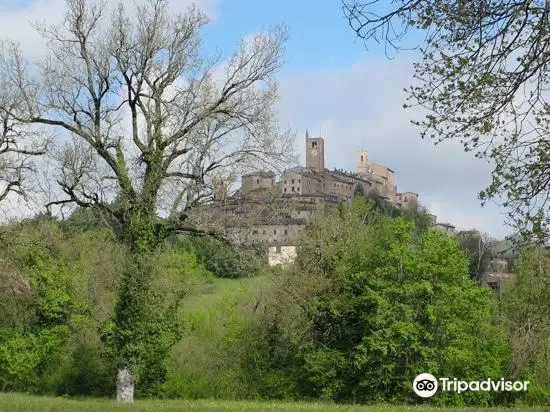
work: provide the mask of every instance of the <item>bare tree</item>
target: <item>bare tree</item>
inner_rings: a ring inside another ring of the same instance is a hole
[[[387,52],[406,47],[419,47],[422,57],[415,65],[415,84],[407,89],[410,101],[404,106],[421,106],[429,111],[423,121],[413,122],[422,128],[421,136],[433,139],[437,143],[447,139],[459,140],[467,151],[473,151],[477,157],[489,159],[494,166],[491,184],[479,194],[482,201],[493,200],[509,209],[508,222],[526,236],[536,240],[544,240],[550,234],[550,164],[549,109],[548,96],[550,57],[550,2],[546,0],[395,0],[387,3],[379,0],[342,0],[343,9],[351,27],[366,44],[384,43]]]
[[[495,249],[496,241],[487,234],[474,231],[470,231],[468,232],[459,234],[460,244],[461,247],[468,252],[470,277],[478,281],[483,281],[483,276],[489,267],[492,259],[496,256]]]
[[[17,89],[11,83],[14,78],[9,76],[14,73],[7,70],[9,63],[0,56],[0,202],[6,199],[10,192],[26,200],[28,186],[31,175],[35,172],[35,162],[36,156],[45,155],[49,139],[39,134],[25,123],[16,119],[22,114],[21,99]],[[5,50],[10,47],[16,55],[19,51],[15,45],[0,43],[0,50]],[[22,71],[25,67],[11,67],[16,73]]]
[[[192,233],[202,230],[189,223],[188,217],[192,209],[212,198],[212,181],[268,164],[277,166],[284,162],[291,147],[292,135],[279,131],[273,106],[277,98],[275,75],[280,66],[287,30],[280,28],[245,39],[226,62],[219,56],[208,58],[201,53],[199,30],[207,21],[194,7],[183,14],[172,13],[168,0],[144,0],[134,6],[119,5],[110,16],[106,13],[108,3],[98,0],[66,0],[67,12],[61,26],[42,26],[38,28],[48,42],[47,57],[29,70],[17,70],[26,64],[22,56],[14,51],[9,54],[11,86],[17,89],[25,109],[21,114],[4,105],[0,108],[21,123],[46,125],[65,132],[65,144],[55,153],[59,166],[57,181],[65,196],[47,204],[49,208],[70,204],[97,208],[117,226],[115,232],[130,253],[129,266],[121,278],[112,335],[118,366],[117,392],[119,401],[133,402],[134,383],[145,368],[145,360],[162,347],[165,352],[171,346],[157,336],[165,329],[158,326],[159,319],[169,319],[166,314],[153,317],[155,304],[150,282],[154,253],[168,234],[176,232]]]

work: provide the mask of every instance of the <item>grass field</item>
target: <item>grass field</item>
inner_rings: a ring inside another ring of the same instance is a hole
[[[490,412],[518,411],[543,412],[550,411],[550,407],[480,408],[441,408],[426,406],[388,405],[362,406],[356,405],[338,405],[314,403],[251,401],[197,400],[139,400],[133,405],[119,405],[112,399],[83,399],[63,397],[44,397],[11,393],[0,393],[0,412],[47,412],[95,411],[100,412],[123,411],[149,412],[166,411],[287,411],[384,412],[435,412],[439,411]],[[206,341],[202,335],[210,341],[213,335],[223,333],[231,313],[223,310],[227,305],[231,306],[232,302],[247,301],[252,296],[259,296],[264,289],[269,289],[275,280],[268,275],[245,279],[226,279],[214,278],[207,282],[198,282],[196,291],[184,300],[182,308],[186,325],[195,323],[194,327],[186,329],[186,338],[180,345],[182,354],[179,358],[183,363],[182,370],[188,371],[194,368],[201,372],[204,367],[204,362],[200,360],[202,355],[212,359],[212,355],[205,346]],[[195,359],[197,364],[192,363]]]
[[[39,412],[46,411],[50,412],[93,411],[101,412],[122,411],[156,412],[169,411],[295,411],[333,411],[342,412],[346,411],[371,412],[402,412],[409,411],[414,412],[443,411],[486,412],[515,411],[546,412],[550,409],[546,407],[488,408],[439,408],[424,406],[408,406],[386,405],[365,406],[351,405],[337,405],[305,403],[253,402],[210,401],[206,400],[194,401],[179,400],[163,401],[159,400],[137,401],[133,406],[123,405],[117,405],[113,400],[103,399],[85,399],[81,400],[61,398],[54,398],[17,394],[0,394],[0,412]]]
[[[184,299],[181,306],[185,310],[209,310],[224,299],[241,295],[248,296],[251,292],[255,292],[262,288],[273,284],[274,280],[271,276],[263,276],[237,279],[217,278],[213,278],[207,283],[199,284],[194,293]]]

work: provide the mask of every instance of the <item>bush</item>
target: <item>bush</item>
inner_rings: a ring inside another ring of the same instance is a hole
[[[97,339],[97,334],[88,334],[82,333],[73,337],[73,341],[69,344],[65,360],[59,367],[55,374],[50,379],[51,392],[57,395],[107,397],[111,397],[115,392],[115,381],[112,377],[116,376],[116,371],[113,366],[103,354],[103,350],[101,344]],[[87,338],[90,340],[82,340],[82,338]]]
[[[266,256],[259,250],[254,248],[242,246],[237,247],[222,242],[211,237],[197,237],[191,238],[180,239],[174,243],[174,247],[186,250],[192,250],[196,255],[199,262],[209,271],[219,277],[226,278],[241,278],[255,276],[259,275],[267,260]]]
[[[56,368],[65,350],[65,344],[69,333],[66,327],[58,325],[39,328],[31,332],[26,332],[5,328],[0,328],[0,390],[7,391],[41,392],[48,391],[45,383],[50,373]]]
[[[345,402],[398,402],[419,400],[412,391],[412,382],[415,376],[422,372],[468,380],[492,378],[499,379],[504,375],[509,355],[505,335],[495,324],[495,302],[490,291],[480,288],[468,276],[468,262],[456,239],[430,229],[416,239],[414,223],[403,218],[392,219],[374,214],[361,202],[350,207],[344,206],[337,215],[319,218],[311,222],[298,253],[296,278],[308,283],[317,278],[318,286],[301,296],[300,303],[309,322],[308,336],[301,345],[305,374],[302,396]],[[477,392],[455,397],[438,395],[439,402],[452,403],[490,404],[497,401],[487,392]],[[370,213],[369,219],[364,219],[364,213]]]

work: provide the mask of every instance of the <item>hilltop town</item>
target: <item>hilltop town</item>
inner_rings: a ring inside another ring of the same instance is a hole
[[[284,171],[280,181],[276,180],[276,174],[272,171],[259,171],[241,176],[241,187],[228,197],[226,187],[220,185],[214,189],[214,204],[211,208],[223,216],[225,224],[242,241],[267,244],[275,255],[285,250],[293,255],[298,235],[315,211],[337,205],[344,201],[350,202],[357,191],[367,194],[374,191],[384,200],[398,207],[405,207],[418,202],[419,194],[411,191],[398,191],[395,171],[386,166],[369,162],[369,153],[365,150],[358,151],[356,172],[351,172],[340,169],[329,170],[325,166],[325,145],[323,137],[310,137],[307,130],[304,138],[305,150],[305,166],[292,167]],[[432,225],[447,233],[455,233],[455,228],[452,224],[437,222],[437,216],[430,214]],[[260,205],[270,205],[272,211],[277,209],[278,213],[258,212]],[[284,206],[276,209],[274,205]],[[253,216],[257,219],[245,219]]]

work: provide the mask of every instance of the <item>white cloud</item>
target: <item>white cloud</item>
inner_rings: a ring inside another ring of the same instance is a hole
[[[282,126],[289,125],[297,130],[299,151],[303,158],[303,134],[308,127],[311,135],[322,135],[325,139],[326,166],[355,170],[355,152],[363,148],[369,151],[370,162],[387,165],[396,171],[399,190],[419,192],[423,203],[443,221],[448,221],[464,228],[476,227],[497,236],[506,234],[499,211],[496,207],[481,208],[476,194],[489,183],[491,167],[466,152],[455,142],[448,142],[434,148],[432,142],[419,140],[419,129],[409,123],[415,112],[401,108],[405,99],[402,89],[410,84],[412,69],[410,60],[398,59],[392,61],[371,59],[340,70],[318,70],[288,74],[280,79],[280,106]],[[64,0],[32,0],[24,6],[7,8],[0,5],[0,35],[20,41],[25,55],[39,57],[44,49],[42,40],[30,26],[30,22],[40,20],[55,23],[61,21],[64,13]],[[222,0],[199,0],[197,5],[212,19],[216,19],[216,8]],[[184,11],[194,0],[172,0],[173,9]],[[117,2],[108,2],[109,6]]]
[[[36,30],[32,27],[34,23],[43,23],[53,25],[61,23],[65,13],[65,0],[30,0],[18,5],[15,0],[8,4],[0,0],[0,38],[14,40],[20,43],[24,56],[28,59],[37,59],[43,56],[45,52],[45,42]],[[42,193],[44,186],[39,190],[35,187],[28,191],[34,194],[29,201],[11,194],[0,206],[0,223],[12,219],[19,219],[31,216],[39,211],[43,211],[43,205],[49,200],[49,196],[60,197],[58,187],[54,184],[46,188],[52,193]],[[172,0],[171,5],[173,12],[185,12],[190,5],[194,4],[213,21],[216,17],[216,9],[223,0]],[[107,0],[106,15],[118,5],[120,1],[113,1]],[[56,168],[51,168],[48,177],[39,176],[41,186],[47,183],[44,179],[54,179],[52,170]],[[45,157],[41,161],[41,166],[47,165],[48,161]],[[57,137],[57,143],[61,143],[65,134]],[[124,118],[125,122],[128,125],[128,119]]]
[[[406,98],[402,89],[410,84],[413,72],[410,61],[402,59],[388,61],[371,59],[344,69],[334,70],[320,70],[288,74],[280,78],[280,91],[281,99],[279,107],[283,124],[288,124],[297,129],[299,152],[304,160],[303,135],[307,127],[311,135],[322,135],[325,140],[325,163],[328,168],[356,169],[356,151],[364,149],[369,151],[369,162],[385,165],[394,169],[397,175],[398,190],[418,192],[422,202],[437,216],[439,221],[447,221],[463,228],[477,228],[497,236],[503,236],[510,231],[504,227],[500,209],[493,206],[481,207],[476,194],[490,182],[490,165],[485,161],[474,158],[473,154],[464,152],[462,146],[456,142],[445,142],[437,146],[420,138],[420,129],[410,123],[410,119],[419,118],[421,112],[402,108]]]
[[[18,41],[21,45],[24,54],[28,57],[41,57],[45,48],[45,44],[42,38],[32,27],[32,23],[39,22],[45,22],[48,24],[56,24],[61,22],[65,13],[65,0],[32,0],[20,7],[3,7],[0,4],[0,25],[1,31],[0,36],[6,38]],[[172,0],[171,7],[175,12],[184,11],[192,4],[197,4],[201,11],[207,14],[211,20],[216,19],[216,9],[222,0]],[[107,9],[113,9],[121,2],[108,0],[107,5]]]
[[[31,23],[39,21],[45,21],[52,25],[60,22],[63,16],[64,10],[64,0],[35,0],[21,7],[4,10],[0,9],[0,27],[2,27],[2,36],[9,39],[18,41],[25,53],[35,56],[39,56],[44,48],[44,43],[39,34],[31,27]]]

